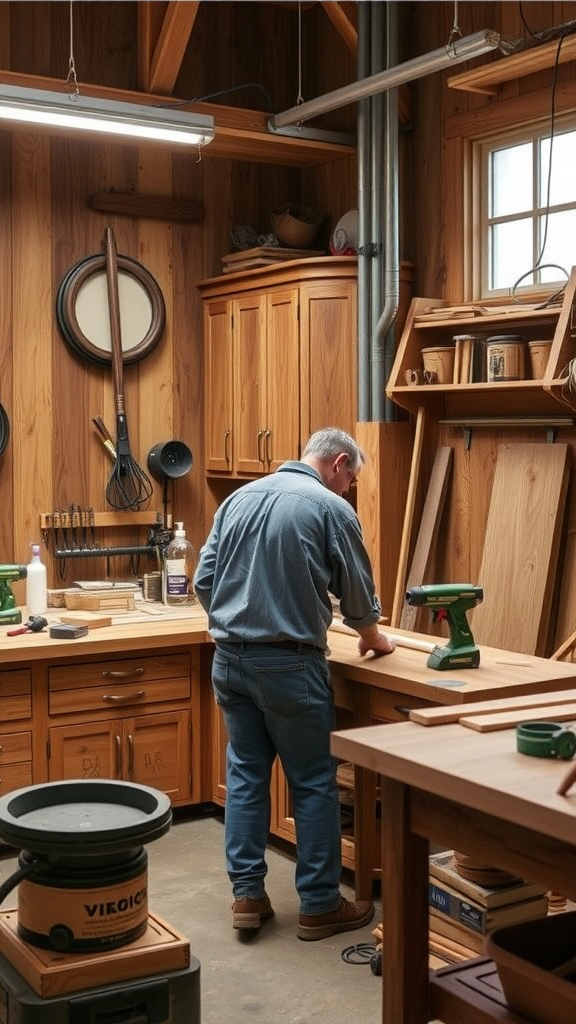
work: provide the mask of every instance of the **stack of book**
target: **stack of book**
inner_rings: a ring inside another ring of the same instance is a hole
[[[430,951],[451,962],[484,955],[486,934],[495,929],[546,916],[548,912],[548,899],[545,889],[534,883],[515,878],[499,885],[488,886],[464,877],[459,871],[454,851],[446,851],[430,855],[429,871]]]

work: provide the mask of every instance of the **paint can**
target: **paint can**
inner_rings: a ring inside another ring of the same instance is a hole
[[[487,380],[491,383],[514,381],[525,379],[526,371],[526,350],[524,337],[519,335],[490,336],[486,341],[487,355]]]
[[[451,346],[435,346],[422,349],[422,356],[424,371],[436,374],[436,382],[440,384],[452,383],[454,367],[455,348],[452,344]]]
[[[528,342],[532,379],[537,380],[543,378],[548,361],[552,344],[552,340],[532,340]]]

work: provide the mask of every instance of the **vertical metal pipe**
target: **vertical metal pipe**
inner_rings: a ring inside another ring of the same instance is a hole
[[[383,420],[384,408],[383,390],[384,382],[384,337],[375,329],[382,309],[384,289],[383,283],[385,258],[383,232],[383,206],[384,184],[383,168],[384,134],[385,126],[383,121],[384,97],[381,92],[372,97],[370,124],[371,138],[371,177],[370,186],[371,208],[371,234],[373,246],[371,265],[371,327],[370,350],[371,380],[371,420],[377,421]],[[372,3],[371,36],[371,61],[370,74],[383,70],[385,50],[384,35],[384,3]]]
[[[385,398],[384,390],[388,379],[394,356],[394,343],[393,326],[397,316],[399,300],[399,246],[398,161],[398,91],[396,87],[386,93],[384,108],[384,159],[383,163],[384,197],[384,305],[379,318],[374,327],[374,333],[378,341],[373,343],[380,354],[380,346],[384,345],[384,358],[382,364],[382,374],[373,374],[372,389],[372,408],[377,419],[395,420],[395,409],[392,403]],[[386,67],[397,65],[397,4],[389,1],[386,5],[387,19],[386,42]]]
[[[357,318],[358,340],[358,420],[362,422],[371,420],[371,381],[370,358],[371,321],[370,278],[370,203],[369,199],[370,169],[370,97],[359,100],[357,123],[358,216],[359,220],[358,255],[358,311]],[[370,16],[371,2],[358,4],[358,78],[366,77],[369,73],[370,33]]]

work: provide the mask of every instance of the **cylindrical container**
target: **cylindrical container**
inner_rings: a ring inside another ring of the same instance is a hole
[[[552,342],[552,340],[533,340],[528,342],[530,361],[532,379],[538,380],[543,378],[548,361]]]
[[[146,931],[148,923],[147,853],[144,849],[126,851],[111,858],[81,858],[59,857],[37,860],[27,851],[21,851],[18,867],[26,869],[32,864],[36,869],[18,885],[18,935],[36,947],[76,953],[116,949],[136,940]]]
[[[32,561],[27,565],[26,584],[26,606],[29,616],[46,614],[47,608],[47,572],[46,567],[41,560],[39,544],[34,543],[31,545],[32,551]]]
[[[524,337],[519,335],[505,335],[503,336],[492,336],[487,339],[487,380],[491,383],[522,380],[526,377],[525,359],[526,353]]]
[[[452,383],[453,379],[455,347],[453,346],[437,346],[422,349],[422,357],[424,369],[426,371],[435,373],[437,378],[437,384]]]
[[[142,587],[144,600],[150,602],[162,602],[162,573],[158,571],[143,573],[143,583]]]

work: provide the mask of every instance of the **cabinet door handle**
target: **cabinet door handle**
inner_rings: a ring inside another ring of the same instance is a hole
[[[224,432],[224,455],[225,461],[228,465],[230,462],[230,441],[231,431],[228,427]]]
[[[266,433],[262,430],[259,430],[257,434],[257,457],[259,462],[264,462],[262,441]]]
[[[117,733],[115,737],[116,759],[116,776],[121,778],[121,738]]]
[[[269,466],[272,460],[271,443],[272,432],[269,428],[265,431],[266,445],[266,460]]]
[[[111,703],[126,703],[144,697],[146,692],[145,690],[140,690],[130,694],[121,695],[119,694],[103,694],[102,697],[103,701]]]
[[[128,750],[129,757],[128,758],[128,773],[130,781],[133,781],[134,759],[134,739],[132,735],[128,734],[127,738]]]
[[[130,670],[104,670],[101,674],[102,678],[113,679],[127,679],[142,675],[145,671],[144,667],[138,667]]]

